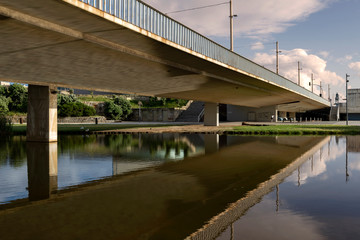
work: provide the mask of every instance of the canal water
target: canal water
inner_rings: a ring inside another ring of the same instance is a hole
[[[268,137],[203,135],[199,134],[136,134],[132,135],[60,135],[58,143],[29,143],[23,135],[0,139],[0,239],[190,239],[215,239],[219,240],[248,239],[360,239],[360,136],[329,137],[291,136]]]

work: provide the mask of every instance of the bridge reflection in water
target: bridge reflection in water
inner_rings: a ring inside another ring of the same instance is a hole
[[[160,135],[133,135],[128,140],[133,143],[129,145],[114,142],[119,136],[112,136],[112,140],[104,136],[97,136],[96,142],[108,146],[100,151],[102,155],[111,154],[113,161],[113,176],[90,183],[86,183],[70,189],[58,189],[58,168],[57,161],[63,150],[61,137],[59,142],[60,152],[55,144],[27,143],[28,184],[29,200],[40,200],[35,203],[12,203],[2,206],[0,213],[0,225],[1,239],[84,239],[185,239],[188,235],[190,239],[210,239],[217,236],[248,209],[255,204],[307,160],[324,145],[329,142],[330,137],[246,137],[205,135],[178,135],[171,144],[166,146],[166,141],[157,144],[155,139]],[[91,143],[90,147],[80,146],[75,152],[74,156],[92,151],[98,145]],[[137,171],[129,173],[127,167]]]

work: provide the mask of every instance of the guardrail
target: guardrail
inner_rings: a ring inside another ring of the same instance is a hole
[[[142,2],[137,0],[79,0],[82,2],[90,5],[98,9],[114,16],[134,25],[184,47],[214,59],[225,63],[228,56],[230,52],[225,48],[212,41],[162,13]]]
[[[258,64],[251,61],[233,52],[211,40],[194,31],[139,0],[78,0],[80,1],[138,27],[197,53],[231,67],[238,69],[282,87],[288,88],[310,98],[316,99],[319,102],[325,103],[326,101],[317,97],[310,91],[283,77]]]
[[[198,117],[197,122],[200,122],[202,117],[204,116],[204,113],[205,109],[204,107],[200,113],[199,113]]]

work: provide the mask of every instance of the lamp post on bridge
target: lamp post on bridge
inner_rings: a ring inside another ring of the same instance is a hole
[[[276,74],[279,74],[279,53],[281,53],[281,51],[279,51],[279,44],[277,40],[276,43]]]
[[[230,0],[229,5],[230,3],[230,17],[229,15],[230,19],[230,50],[232,51],[234,50],[233,43],[233,18],[238,16],[236,15],[234,15],[233,12],[233,5],[232,0]]]
[[[300,61],[298,61],[298,84],[300,87],[300,82],[301,78],[300,75],[300,70],[301,72],[302,68],[300,68]]]
[[[350,75],[346,74],[346,125],[348,125],[348,81],[349,83],[348,77],[350,77]]]

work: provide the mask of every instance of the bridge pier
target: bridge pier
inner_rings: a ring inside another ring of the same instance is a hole
[[[57,93],[56,88],[47,86],[28,85],[28,102],[27,125],[27,141],[32,142],[57,142]]]
[[[205,103],[204,118],[204,125],[207,126],[219,126],[219,107],[218,103],[213,103],[207,102]]]

